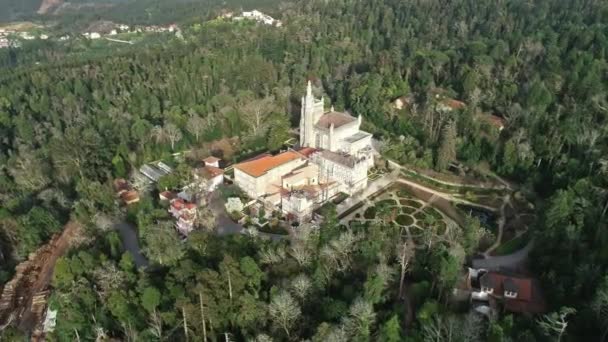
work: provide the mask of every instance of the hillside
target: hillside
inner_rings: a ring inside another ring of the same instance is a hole
[[[180,34],[154,35],[155,44],[116,48],[104,40],[77,39],[65,44],[33,41],[19,49],[0,50],[0,156],[0,241],[10,262],[2,265],[0,282],[11,278],[12,266],[46,243],[68,220],[78,220],[90,237],[86,245],[58,259],[52,282],[51,307],[58,310],[57,325],[49,339],[62,341],[107,339],[184,341],[208,335],[209,340],[280,341],[541,341],[593,341],[608,332],[608,253],[608,160],[608,3],[604,1],[353,0],[269,1],[181,1],[139,0],[85,13],[66,12],[57,17],[58,25],[88,27],[93,23],[178,23]],[[402,188],[360,200],[364,212],[347,213],[360,221],[340,220],[332,203],[323,207],[321,226],[287,225],[293,234],[270,239],[254,226],[263,218],[264,230],[286,221],[275,208],[246,208],[242,234],[225,235],[218,225],[227,223],[222,200],[248,200],[235,185],[224,184],[215,196],[203,196],[196,230],[183,241],[158,192],[183,190],[206,156],[221,157],[224,166],[283,149],[296,127],[308,80],[311,95],[324,99],[325,110],[347,111],[362,118],[363,129],[373,134],[380,155],[374,175],[398,176],[383,169],[397,162],[409,182],[424,183],[429,195],[422,203]],[[533,312],[510,311],[501,304],[490,321],[470,308],[470,296],[455,304],[454,289],[465,285],[470,259],[496,252],[499,258],[519,248],[531,249],[527,264],[516,270],[534,281],[521,288],[544,293],[547,308]],[[143,164],[161,160],[175,170],[141,192],[139,202],[120,210],[113,181],[133,175]],[[456,206],[463,219],[448,221],[433,207],[453,204],[435,197],[447,192],[461,204],[502,202],[497,224],[482,225],[472,210]],[[119,236],[103,219],[112,217],[131,224],[150,266],[139,270]],[[253,6],[272,6],[268,13],[285,23],[281,28],[243,20],[217,19],[218,11]],[[513,193],[452,183],[470,177],[506,180]],[[516,243],[495,245],[508,236]]]
[[[0,0],[0,22],[6,22],[20,19],[20,18],[33,15],[40,7],[42,0]],[[51,0],[45,0],[48,1],[53,1]]]
[[[37,12],[39,14],[46,14],[51,10],[61,5],[65,1],[61,0],[43,0]]]

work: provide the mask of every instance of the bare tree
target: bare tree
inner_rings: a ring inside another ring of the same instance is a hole
[[[187,128],[188,132],[195,136],[196,140],[199,141],[199,138],[202,133],[204,133],[205,129],[207,129],[208,125],[206,120],[197,115],[193,115],[195,116],[190,117],[187,122]]]
[[[309,264],[310,264],[311,258],[311,253],[307,247],[302,243],[295,243],[290,247],[289,251],[289,255],[293,257],[300,266],[305,266]]]
[[[275,110],[274,97],[270,96],[262,99],[257,99],[251,100],[247,102],[243,105],[242,111],[245,116],[247,121],[251,126],[254,135],[258,135],[261,131],[266,122],[265,120],[269,113]]]
[[[567,317],[577,312],[575,309],[567,307],[562,307],[559,312],[555,312],[545,315],[537,320],[538,323],[542,331],[547,335],[551,337],[555,337],[557,342],[560,342],[562,338],[566,331],[568,324]]]
[[[291,281],[290,288],[292,292],[300,301],[304,300],[310,291],[312,287],[312,283],[310,279],[307,275],[303,273],[298,275]]]
[[[253,342],[273,342],[273,339],[269,336],[265,334],[258,334]]]
[[[259,252],[260,256],[260,262],[263,264],[275,264],[281,262],[285,257],[285,250],[281,247],[277,247],[276,249],[271,247],[269,247]]]
[[[269,313],[272,321],[286,332],[287,337],[290,337],[290,329],[301,314],[301,310],[298,304],[288,292],[284,291],[273,297],[269,307]]]
[[[337,267],[339,271],[343,271],[347,270],[350,266],[350,257],[352,253],[353,249],[358,238],[352,231],[348,230],[340,235],[337,239],[330,241],[330,245],[336,254]]]
[[[205,207],[200,210],[199,210],[197,214],[196,221],[198,226],[203,228],[208,231],[212,231],[216,228],[217,224],[217,218],[215,214],[212,210],[207,207]]]
[[[411,248],[406,241],[404,241],[398,245],[398,261],[400,265],[401,272],[400,273],[399,298],[403,298],[403,294],[405,275],[408,270],[410,261],[412,260],[415,254],[415,250],[412,244]]]
[[[158,144],[165,142],[167,138],[164,130],[163,127],[157,125],[152,128],[150,132],[150,135],[154,141]]]
[[[150,315],[149,326],[150,324],[150,329],[149,329],[152,335],[156,337],[157,339],[162,340],[163,336],[162,321],[160,314],[155,309]]]
[[[204,304],[202,291],[199,291],[199,301],[201,316],[201,320],[203,331],[203,341],[206,342],[207,342],[206,327],[206,321],[205,317]]]
[[[181,131],[178,127],[173,124],[169,123],[164,126],[163,130],[165,134],[171,145],[171,149],[174,150],[174,145],[181,140],[183,136]]]
[[[373,309],[373,305],[369,302],[359,297],[353,303],[349,309],[349,316],[343,320],[343,326],[346,332],[352,336],[359,334],[364,334],[369,331],[370,327],[373,323],[376,316]]]
[[[36,191],[45,188],[51,181],[49,177],[50,171],[47,164],[40,158],[39,158],[35,152],[24,146],[19,146],[18,151],[18,157],[15,158],[8,169],[9,172],[14,179],[16,184],[28,190]]]

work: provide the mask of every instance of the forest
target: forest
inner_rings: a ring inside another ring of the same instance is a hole
[[[384,0],[317,0],[279,3],[271,14],[284,22],[283,28],[209,20],[220,12],[180,14],[186,41],[174,41],[140,50],[69,59],[69,52],[47,43],[27,50],[0,50],[0,200],[1,284],[11,278],[15,266],[72,218],[85,225],[90,242],[61,259],[56,268],[50,306],[60,308],[56,330],[47,337],[53,341],[104,339],[155,340],[339,341],[553,341],[604,340],[608,334],[608,226],[608,3],[603,1],[517,0],[494,1]],[[146,161],[158,160],[185,149],[208,151],[211,142],[231,139],[236,151],[229,161],[257,150],[277,151],[297,123],[299,100],[307,80],[313,80],[315,91],[338,109],[364,116],[368,131],[388,146],[385,155],[404,164],[443,171],[451,161],[484,168],[516,183],[533,195],[538,218],[531,231],[536,242],[529,266],[541,279],[551,314],[569,312],[564,330],[547,328],[534,317],[508,315],[489,323],[448,305],[447,297],[465,260],[474,253],[478,224],[472,219],[452,243],[434,243],[432,248],[417,249],[408,266],[408,278],[417,280],[407,290],[415,302],[416,316],[409,323],[399,287],[405,248],[400,242],[398,229],[385,222],[360,230],[340,226],[331,207],[319,231],[303,227],[291,242],[275,242],[247,236],[216,236],[212,228],[199,231],[182,244],[161,222],[166,212],[146,198],[128,214],[138,227],[144,250],[153,264],[140,271],[122,247],[118,235],[95,224],[99,214],[114,215],[117,211],[111,188],[112,178],[122,177]],[[447,113],[437,110],[436,93],[467,103],[465,108]],[[505,129],[497,134],[483,119],[491,113],[505,119]],[[391,103],[404,95],[412,104],[397,111]],[[159,12],[158,22],[175,20],[171,13]],[[21,340],[18,330],[6,330],[7,339]]]

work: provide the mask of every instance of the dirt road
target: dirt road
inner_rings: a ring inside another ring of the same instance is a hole
[[[79,237],[81,233],[81,227],[78,223],[70,222],[65,227],[61,234],[57,234],[45,245],[41,247],[26,260],[17,266],[15,277],[4,286],[0,300],[0,328],[11,324],[26,332],[32,332],[41,321],[46,311],[49,288],[55,265],[59,257],[65,254]]]

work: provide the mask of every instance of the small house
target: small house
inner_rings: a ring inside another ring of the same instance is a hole
[[[128,182],[124,179],[123,178],[119,178],[114,180],[113,184],[116,195],[119,197],[121,196],[130,189]]]
[[[195,181],[198,181],[203,190],[207,192],[212,192],[218,188],[224,181],[224,172],[219,166],[220,159],[211,156],[203,159],[204,166],[195,170],[194,171],[194,177]]]
[[[129,190],[121,195],[121,199],[125,202],[124,203],[128,205],[139,202],[140,199],[139,196],[138,192],[134,190]]]
[[[502,303],[505,311],[517,313],[541,313],[545,312],[545,303],[539,283],[536,279],[516,274],[507,273],[505,272],[483,271],[477,273],[478,279],[472,279],[471,284],[479,286],[479,291],[471,293],[472,300],[494,302]]]
[[[176,196],[176,195],[174,192],[170,191],[164,191],[159,193],[159,200],[164,202],[173,200]]]
[[[484,114],[483,116],[486,122],[491,126],[495,128],[500,132],[501,131],[505,128],[506,124],[506,120],[503,118],[499,116],[492,114]]]

